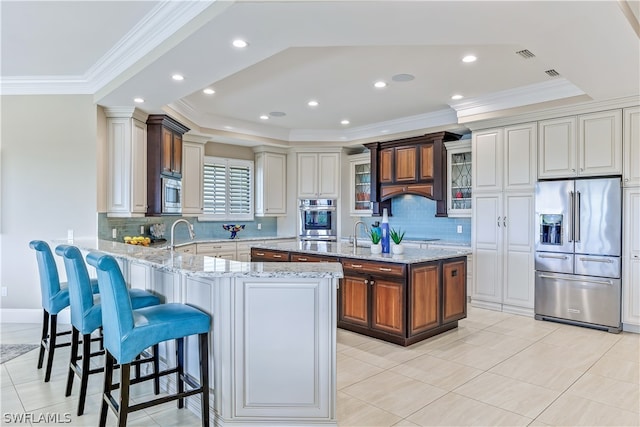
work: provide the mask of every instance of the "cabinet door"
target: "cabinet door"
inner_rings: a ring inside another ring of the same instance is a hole
[[[409,335],[415,335],[432,328],[437,327],[440,323],[440,312],[439,271],[438,264],[434,264],[415,268],[411,268],[409,284],[410,282],[409,296],[410,306],[408,307],[409,325]]]
[[[384,278],[374,277],[373,282],[371,286],[372,290],[371,328],[377,330],[399,335],[403,337],[405,332],[404,323],[404,302],[403,300],[404,280],[392,280]]]
[[[633,107],[624,110],[623,125],[624,129],[623,142],[623,184],[626,186],[640,186],[640,107]]]
[[[472,179],[473,183],[474,191],[500,191],[502,187],[503,129],[494,129],[473,133],[472,140],[472,153],[473,163],[472,167],[473,175]]]
[[[623,252],[622,297],[623,323],[631,325],[640,326],[640,188],[626,188],[624,191],[624,218],[623,241],[624,248]]]
[[[579,116],[578,139],[579,175],[587,176],[600,175],[620,175],[622,171],[622,110],[613,110]]]
[[[299,198],[314,199],[318,197],[318,168],[317,153],[298,153],[297,158],[298,191]]]
[[[185,142],[183,146],[184,169],[182,179],[182,215],[198,215],[202,213],[203,209],[203,175],[204,153],[204,144]]]
[[[476,194],[473,198],[472,238],[474,261],[474,275],[472,299],[486,302],[501,303],[502,299],[502,251],[501,247],[503,226],[501,209],[503,196],[499,193],[490,193],[488,194]]]
[[[434,151],[433,144],[426,144],[419,147],[420,153],[420,157],[419,180],[430,180],[434,179]]]
[[[395,150],[395,159],[394,163],[395,167],[395,182],[410,182],[416,181],[416,172],[418,163],[417,156],[417,146],[412,146],[410,147],[397,147]]]
[[[459,141],[449,142],[445,143],[447,155],[447,215],[450,217],[471,217],[472,213],[472,177],[471,173],[472,167],[472,163],[471,142],[468,140],[463,142]]]
[[[504,276],[503,303],[512,306],[533,309],[534,301],[534,195],[528,191],[527,193],[505,193],[504,198],[503,230],[504,242]]]
[[[172,164],[173,144],[173,132],[169,129],[162,127],[162,136],[161,159],[161,173],[166,174],[172,174],[173,172]]]
[[[339,319],[340,321],[359,325],[369,327],[369,312],[368,303],[370,286],[368,277],[345,275],[340,286],[341,299],[341,303]]]
[[[318,198],[325,199],[337,199],[339,196],[340,170],[340,153],[318,153],[318,164],[317,168],[318,174],[317,180],[318,184]]]
[[[256,154],[256,174],[255,179],[256,187],[255,191],[256,197],[256,209],[255,214],[259,216],[267,216],[282,215],[286,214],[286,154],[277,153],[264,152]]]
[[[520,125],[507,127],[504,130],[504,190],[534,190],[536,181],[536,164],[537,142],[537,123],[529,123]]]
[[[174,132],[172,143],[172,158],[171,162],[172,168],[172,172],[176,175],[182,175],[182,144],[183,146],[182,136]]]
[[[366,154],[351,157],[350,166],[350,214],[353,216],[370,216],[372,212],[371,205],[371,171],[370,156]]]
[[[378,173],[379,175],[378,179],[380,183],[393,183],[393,158],[394,150],[391,148],[381,150],[379,154],[380,158]]]
[[[538,123],[538,178],[548,178],[571,177],[576,176],[576,152],[577,138],[576,133],[577,121],[576,117],[566,117],[564,118],[542,121]]]
[[[147,212],[147,145],[146,124],[132,118],[132,145],[131,149],[132,156],[131,160],[132,170],[131,197],[131,212],[143,214]]]
[[[464,261],[456,261],[452,262],[445,262],[442,267],[443,285],[442,323],[445,323],[461,319],[466,317],[466,274]]]

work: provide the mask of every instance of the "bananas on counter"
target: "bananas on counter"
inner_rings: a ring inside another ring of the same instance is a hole
[[[149,237],[139,236],[129,237],[131,236],[125,236],[123,240],[126,244],[137,245],[147,246],[151,243],[151,239]]]

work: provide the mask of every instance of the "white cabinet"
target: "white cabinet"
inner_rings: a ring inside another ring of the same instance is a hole
[[[534,301],[534,194],[526,190],[526,192],[480,193],[473,196],[474,209],[472,229],[472,240],[474,259],[474,270],[471,303],[477,306],[522,314],[533,315]]]
[[[132,108],[104,108],[107,119],[107,148],[108,152],[107,173],[107,217],[140,217],[145,216],[147,209],[147,139],[146,114]]]
[[[623,110],[623,175],[623,186],[640,186],[640,107],[632,107]]]
[[[252,240],[250,241],[240,241],[236,242],[236,260],[243,262],[251,262],[251,247],[257,245],[265,243],[263,240]]]
[[[236,260],[236,242],[216,242],[214,243],[197,243],[197,249],[196,251],[197,255],[202,255],[230,260]]]
[[[623,202],[624,206],[623,227],[623,255],[622,260],[623,264],[622,279],[622,317],[624,330],[631,330],[635,332],[640,332],[640,187],[634,188],[625,188]]]
[[[182,153],[182,159],[183,163],[182,170],[182,214],[185,216],[202,214],[203,210],[203,176],[204,154],[204,144],[197,142],[191,142],[185,133],[183,138]]]
[[[618,175],[622,174],[622,110],[614,110],[548,120],[539,122],[538,165],[538,178],[556,178],[585,176]]]
[[[511,191],[534,190],[536,180],[536,154],[537,132],[536,123],[527,123],[503,128],[484,130],[473,133],[472,141],[473,175],[473,191],[500,191],[504,190]]]
[[[318,153],[300,152],[297,155],[297,171],[298,197],[302,199],[335,199],[339,198],[340,167],[340,152],[322,152]]]
[[[455,141],[445,142],[447,157],[447,216],[452,217],[471,217],[472,209],[472,153],[470,140],[465,140],[461,141]]]
[[[261,151],[255,153],[255,163],[256,167],[255,174],[255,216],[283,216],[287,214],[286,197],[286,154],[266,151]]]
[[[355,155],[349,156],[350,172],[350,197],[349,199],[351,216],[371,216],[372,212],[370,199],[371,183],[371,161],[369,152]]]

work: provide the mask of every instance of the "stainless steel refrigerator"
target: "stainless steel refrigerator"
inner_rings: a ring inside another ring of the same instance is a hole
[[[621,270],[622,190],[620,177],[537,182],[535,197],[536,224],[535,259],[535,319],[552,320],[604,329],[616,333],[621,331]]]

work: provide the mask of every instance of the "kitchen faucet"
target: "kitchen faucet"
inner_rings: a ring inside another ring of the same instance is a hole
[[[355,222],[354,226],[353,235],[353,254],[357,254],[357,228],[358,224],[362,224],[364,226],[366,234],[367,233],[369,233],[369,230],[365,222],[364,222],[360,220]]]
[[[177,224],[183,222],[187,224],[190,238],[192,241],[195,237],[195,233],[193,229],[193,225],[188,221],[185,219],[178,219],[172,224],[171,229],[171,239],[170,248],[172,251],[175,249],[174,240],[174,231]]]

